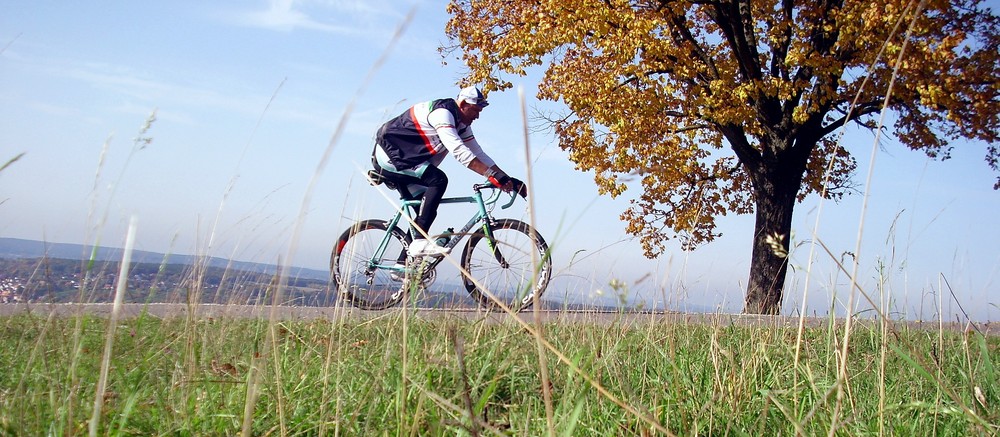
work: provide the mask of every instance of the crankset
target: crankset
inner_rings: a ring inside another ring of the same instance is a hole
[[[436,280],[436,267],[437,263],[431,258],[419,258],[411,261],[413,267],[407,270],[407,283],[411,283],[411,280],[419,282],[421,288],[426,289],[430,287]]]

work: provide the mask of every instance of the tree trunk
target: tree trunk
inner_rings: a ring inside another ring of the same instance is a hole
[[[757,314],[779,314],[783,295],[783,289],[788,267],[787,257],[789,246],[793,211],[802,176],[802,167],[788,162],[779,163],[773,162],[758,169],[758,173],[752,177],[756,204],[756,218],[749,278],[745,303],[744,313]]]

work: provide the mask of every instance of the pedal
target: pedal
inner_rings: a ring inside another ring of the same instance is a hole
[[[436,280],[436,264],[434,261],[439,257],[427,256],[420,256],[416,257],[409,257],[407,265],[407,275],[405,280],[408,282],[413,281],[420,284],[421,287],[425,289],[430,287]]]
[[[372,169],[374,170],[369,170],[367,175],[370,183],[372,186],[376,186],[384,184],[390,189],[394,190],[397,188],[395,183],[392,182],[385,179],[383,175],[379,171]]]
[[[371,185],[375,186],[383,184],[385,181],[381,173],[376,170],[368,170],[367,176]]]

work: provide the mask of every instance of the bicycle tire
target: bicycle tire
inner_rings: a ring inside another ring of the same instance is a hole
[[[365,220],[356,223],[342,233],[332,250],[330,264],[332,283],[338,295],[356,307],[366,310],[381,310],[397,304],[405,297],[406,285],[405,281],[394,281],[390,276],[391,270],[371,267],[369,263],[387,231],[392,237],[382,255],[376,262],[380,265],[394,265],[400,253],[408,248],[411,238],[396,226],[389,230],[388,223],[382,220]]]
[[[508,265],[502,265],[490,247],[489,241],[484,233],[479,232],[472,234],[463,251],[461,264],[466,273],[462,275],[466,290],[487,309],[500,310],[505,306],[515,312],[529,308],[533,303],[536,295],[539,299],[547,287],[551,274],[551,253],[543,238],[529,224],[513,219],[499,219],[491,229],[496,244]]]

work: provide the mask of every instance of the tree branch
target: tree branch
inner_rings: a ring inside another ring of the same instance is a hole
[[[860,118],[872,113],[878,112],[881,107],[881,103],[873,101],[859,104],[848,113],[828,124],[823,126],[819,126],[817,133],[817,139],[825,136],[841,128],[849,122],[856,121],[861,125],[872,130],[876,127],[859,122]]]
[[[786,23],[781,34],[782,37],[780,41],[772,50],[771,65],[771,75],[774,77],[780,77],[785,80],[789,80],[789,75],[785,63],[789,48],[793,40],[792,24],[793,20],[793,11],[794,5],[792,0],[782,0],[782,5],[780,13],[784,23]]]

